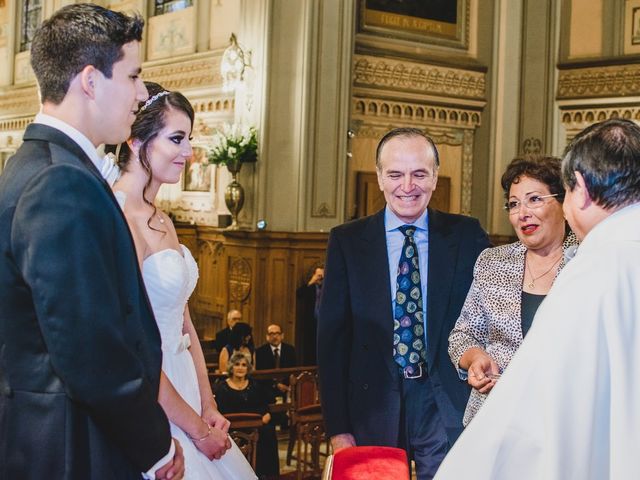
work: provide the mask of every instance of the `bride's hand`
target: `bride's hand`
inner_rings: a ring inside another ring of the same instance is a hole
[[[191,436],[191,439],[198,450],[200,450],[209,460],[218,459],[231,447],[231,441],[226,433],[220,429],[204,424],[208,428],[208,432],[198,437]]]
[[[217,409],[212,403],[208,405],[203,407],[202,413],[202,417],[203,421],[215,428],[222,430],[225,434],[228,433],[230,423]]]

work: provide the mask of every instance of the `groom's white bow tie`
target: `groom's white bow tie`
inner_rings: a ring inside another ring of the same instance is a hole
[[[103,161],[102,166],[100,172],[103,178],[107,181],[111,187],[120,176],[120,170],[116,162],[116,158],[114,154],[110,153],[103,157]]]

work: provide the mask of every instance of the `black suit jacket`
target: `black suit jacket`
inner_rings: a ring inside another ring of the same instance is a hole
[[[393,332],[392,301],[383,210],[376,214],[336,227],[330,232],[318,330],[318,360],[323,414],[328,434],[352,433],[359,445],[379,445],[398,446],[401,403],[398,369],[392,356]],[[437,405],[451,445],[462,430],[462,416],[469,394],[469,386],[460,380],[448,357],[447,338],[460,312],[470,285],[475,261],[480,252],[489,246],[488,238],[476,219],[430,210],[429,221],[427,308],[427,366]]]
[[[296,306],[297,315],[296,322],[296,343],[301,359],[301,364],[305,366],[316,365],[317,361],[316,344],[317,346],[317,320],[315,315],[316,297],[316,293],[317,285],[309,285],[305,284],[296,290],[297,301]]]
[[[275,361],[270,344],[266,343],[255,350],[256,370],[276,369]],[[297,365],[295,348],[291,345],[284,343],[280,343],[280,368],[285,368],[294,367]]]
[[[225,327],[225,328],[218,332],[217,333],[214,341],[217,352],[220,353],[225,346],[229,344],[230,340],[231,329],[229,327]]]
[[[48,126],[33,124],[26,129],[23,144],[0,177],[0,478],[113,479],[140,478],[140,473],[149,469],[168,452],[171,439],[167,418],[157,401],[161,363],[160,336],[145,292],[130,232],[111,190],[81,148],[66,135]]]

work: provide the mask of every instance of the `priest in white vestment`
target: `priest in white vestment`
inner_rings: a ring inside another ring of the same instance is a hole
[[[567,480],[640,479],[640,128],[631,121],[612,119],[589,127],[578,135],[567,148],[563,163],[563,176],[567,189],[564,205],[565,215],[575,233],[583,240],[575,256],[561,273],[538,311],[528,336],[483,406],[446,457],[436,476],[436,480],[484,479],[501,480]]]

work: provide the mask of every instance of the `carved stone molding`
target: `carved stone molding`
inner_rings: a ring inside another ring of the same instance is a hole
[[[30,117],[19,118],[0,121],[0,131],[18,131],[23,132],[29,124],[33,122],[35,116],[28,116]],[[13,138],[12,136],[8,138]]]
[[[8,117],[12,115],[23,117],[29,114],[35,115],[39,109],[39,100],[37,88],[34,86],[23,88],[8,88],[0,93],[0,117]],[[3,125],[2,130],[10,130]],[[28,123],[32,122],[33,117],[31,117]],[[21,118],[20,121],[25,120]]]
[[[521,151],[525,154],[538,154],[542,152],[542,140],[538,138],[532,137],[524,140],[522,146]]]
[[[320,217],[333,217],[335,214],[326,202],[322,202],[313,213],[313,216]]]
[[[640,95],[640,64],[628,64],[627,65],[605,66],[559,70],[557,100],[581,98],[618,97],[623,96]]]
[[[436,122],[439,126],[454,126],[462,128],[475,128],[481,124],[481,114],[473,110],[453,107],[437,106],[370,98],[353,97],[352,110],[354,119],[373,120],[391,120],[395,123],[400,122],[423,125]]]
[[[616,118],[618,117],[638,121],[640,121],[640,106],[610,106],[606,107],[600,107],[573,109],[562,111],[561,120],[566,128],[583,128],[593,123],[603,121],[610,118]]]
[[[163,85],[165,88],[173,90],[181,90],[199,87],[210,87],[221,88],[222,84],[222,78],[220,72],[220,68],[221,52],[207,52],[207,55],[200,54],[178,61],[164,62],[160,64],[150,65],[145,65],[143,70],[145,79],[150,79]]]
[[[640,106],[609,106],[607,107],[577,108],[573,109],[563,109],[561,106],[561,121],[566,133],[566,141],[569,142],[575,135],[588,126],[594,123],[603,121],[612,118],[623,118],[635,121],[636,123],[640,123]]]
[[[217,98],[195,100],[191,100],[195,112],[220,113],[232,114],[235,109],[235,100],[230,97],[223,97]]]
[[[405,90],[419,93],[453,97],[471,98],[481,100],[485,99],[485,73],[412,62],[378,58],[372,56],[354,55],[354,86],[375,87],[386,89]]]

